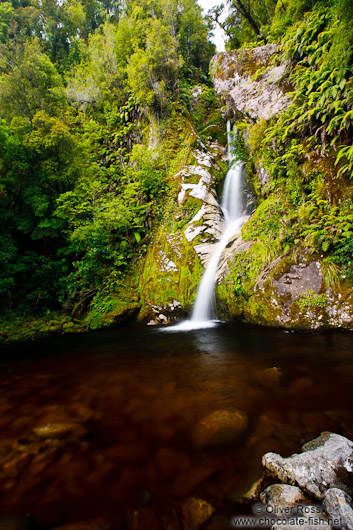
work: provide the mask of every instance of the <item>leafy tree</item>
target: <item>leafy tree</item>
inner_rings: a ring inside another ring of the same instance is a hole
[[[14,56],[8,61],[0,78],[0,115],[10,120],[15,116],[21,116],[32,120],[37,111],[42,110],[51,115],[59,114],[65,109],[66,103],[62,81],[54,66],[46,55],[40,49],[38,38],[24,44],[19,44],[14,49]]]

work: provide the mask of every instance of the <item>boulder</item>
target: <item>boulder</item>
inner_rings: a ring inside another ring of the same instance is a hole
[[[237,441],[245,431],[248,425],[248,420],[247,416],[243,411],[235,409],[229,409],[231,410],[218,411],[214,411],[198,423],[193,434],[193,439],[196,446],[203,447],[229,443]]]
[[[84,437],[87,433],[86,428],[80,424],[75,422],[60,422],[56,423],[46,423],[32,429],[35,435],[42,439],[53,439],[70,438],[74,438],[78,439]]]
[[[205,501],[201,499],[190,497],[183,503],[182,507],[182,511],[184,523],[183,529],[187,530],[197,530],[211,517],[215,510],[212,506]]]
[[[327,491],[323,502],[323,506],[328,515],[334,520],[336,526],[339,526],[343,530],[353,530],[353,517],[352,498],[340,489],[336,488],[332,488]]]
[[[267,473],[283,482],[298,486],[311,495],[321,500],[323,499],[327,490],[331,488],[339,488],[349,493],[349,488],[347,484],[349,477],[352,471],[352,465],[353,443],[345,437],[329,432],[323,432],[319,437],[303,446],[303,453],[293,455],[287,458],[283,458],[279,455],[274,453],[267,453],[263,458],[263,465]]]
[[[260,494],[260,501],[264,504],[274,505],[284,507],[293,507],[302,502],[305,501],[305,496],[300,488],[293,486],[285,484],[273,484]]]

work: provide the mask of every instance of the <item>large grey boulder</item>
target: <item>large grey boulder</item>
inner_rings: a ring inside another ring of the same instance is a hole
[[[349,493],[350,491],[347,483],[352,472],[353,454],[353,443],[345,437],[329,432],[323,432],[319,437],[303,446],[303,453],[293,455],[287,458],[283,458],[279,455],[275,453],[269,453],[265,454],[262,461],[267,473],[283,482],[298,486],[311,495],[321,500],[325,497],[326,491],[331,488],[338,488]]]
[[[327,491],[323,502],[323,506],[328,515],[333,519],[342,530],[353,530],[353,517],[352,498],[343,491],[337,488],[332,488]]]

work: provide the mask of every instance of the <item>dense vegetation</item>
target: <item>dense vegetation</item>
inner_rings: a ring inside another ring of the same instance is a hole
[[[0,3],[0,317],[4,323],[34,317],[61,319],[69,331],[72,320],[90,310],[91,318],[113,307],[112,292],[132,306],[138,281],[136,272],[157,227],[171,215],[178,185],[172,177],[188,157],[187,135],[193,130],[202,138],[223,134],[219,107],[210,83],[209,62],[216,49],[209,39],[212,18],[217,22],[222,8],[216,8],[204,19],[196,0],[128,0],[124,2],[105,0],[14,0]],[[247,174],[257,196],[257,212],[244,230],[244,237],[258,242],[246,256],[235,259],[232,296],[247,299],[261,267],[295,246],[322,254],[328,285],[346,278],[353,281],[352,137],[353,129],[353,30],[351,26],[352,0],[311,0],[232,0],[228,18],[222,24],[228,35],[227,49],[273,43],[282,44],[274,61],[288,61],[286,85],[291,92],[292,103],[279,119],[243,124],[245,144],[239,141],[240,154],[248,160]],[[270,177],[265,187],[259,184],[255,169],[261,166]],[[198,108],[192,107],[194,87],[203,87]]]
[[[3,316],[43,314],[62,309],[69,314],[78,314],[95,299],[99,305],[107,292],[116,289],[127,274],[132,262],[145,250],[144,242],[158,220],[171,185],[169,177],[173,174],[178,144],[176,121],[181,129],[188,120],[192,86],[204,85],[205,98],[213,98],[207,66],[216,49],[208,39],[209,29],[195,0],[89,1],[70,0],[18,1],[0,3],[0,216],[0,282],[1,312]],[[167,130],[173,126],[175,139],[167,138]]]
[[[271,25],[260,24],[261,32],[249,36],[248,31],[239,33],[239,38],[249,46],[267,43],[280,44],[271,66],[286,61],[287,67],[282,83],[292,102],[285,112],[268,120],[261,119],[255,123],[246,117],[239,127],[243,132],[247,149],[244,157],[244,145],[239,147],[239,154],[247,163],[248,182],[252,184],[256,196],[257,210],[243,231],[243,238],[257,242],[248,254],[236,256],[232,270],[233,280],[232,295],[241,313],[246,305],[250,315],[258,315],[260,300],[251,299],[259,273],[269,264],[287,253],[287,267],[306,256],[310,259],[319,259],[326,289],[336,292],[342,297],[353,281],[353,189],[352,180],[353,158],[352,140],[353,128],[353,57],[352,2],[344,0],[339,2],[323,1],[318,2],[289,0],[285,2],[278,2],[271,15]],[[311,306],[327,301],[327,294],[314,295],[310,297]],[[264,182],[258,176],[259,167],[267,176]],[[260,80],[265,71],[257,71],[255,77]],[[255,3],[253,14],[258,21]]]

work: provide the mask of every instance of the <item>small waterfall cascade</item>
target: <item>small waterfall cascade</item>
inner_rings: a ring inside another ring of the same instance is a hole
[[[224,249],[233,235],[239,232],[247,217],[242,216],[241,211],[241,185],[243,169],[243,163],[235,158],[234,151],[232,148],[232,132],[229,120],[227,124],[228,154],[230,165],[225,181],[221,206],[224,215],[225,225],[223,233],[221,238],[217,244],[202,278],[201,282],[199,286],[196,299],[190,320],[185,321],[174,327],[181,330],[203,328],[212,326],[216,317],[216,309],[214,289],[218,266],[222,253]]]

